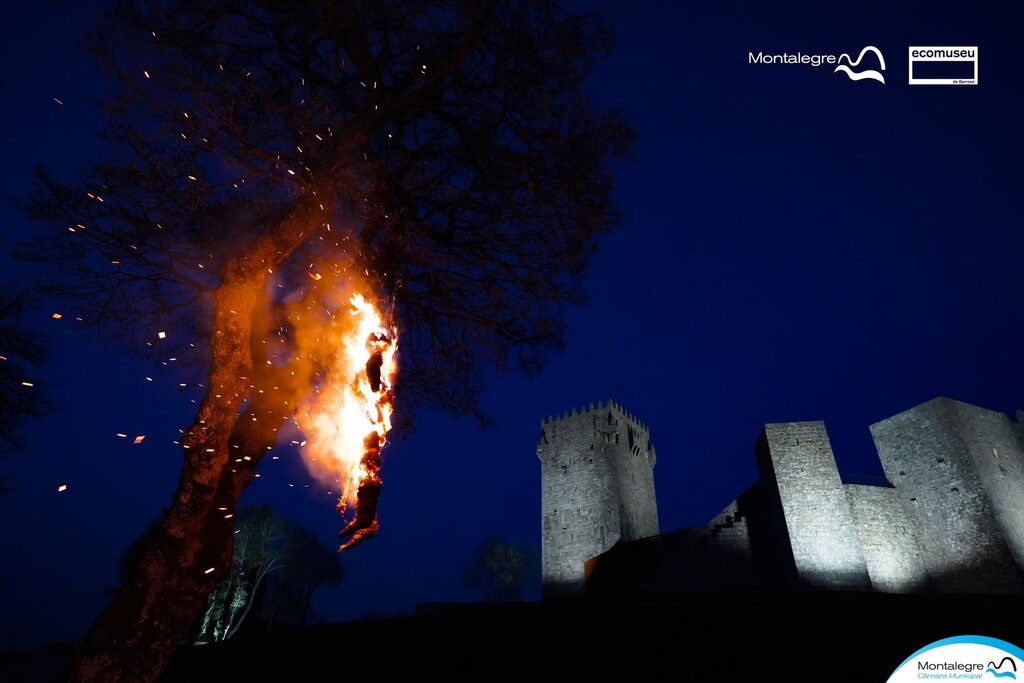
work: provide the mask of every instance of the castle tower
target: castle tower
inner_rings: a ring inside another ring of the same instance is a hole
[[[904,511],[917,527],[924,564],[934,587],[941,592],[970,592],[995,593],[1024,591],[1024,450],[1013,425],[1005,414],[945,398],[937,398],[870,426],[886,476],[898,490]]]
[[[583,586],[585,561],[607,550],[619,540],[628,541],[659,534],[653,474],[656,455],[646,426],[616,404],[610,402],[542,421],[537,451],[542,467],[542,574],[543,592],[546,597],[570,596],[580,593]]]

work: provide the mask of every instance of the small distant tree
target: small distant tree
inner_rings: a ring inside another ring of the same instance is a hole
[[[209,598],[207,608],[200,623],[197,642],[204,643],[225,640],[235,635],[251,611],[261,587],[268,575],[284,567],[288,524],[267,505],[246,510],[240,513],[232,569],[227,578],[219,584]]]
[[[535,549],[506,541],[501,535],[491,534],[484,539],[472,555],[466,565],[463,578],[466,586],[481,593],[486,600],[499,601],[517,600],[521,597],[526,580],[537,564],[537,554]]]

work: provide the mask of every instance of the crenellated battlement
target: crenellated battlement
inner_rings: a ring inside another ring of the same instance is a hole
[[[577,408],[564,412],[559,415],[553,415],[541,420],[541,430],[551,425],[576,421],[587,422],[598,416],[604,418],[606,413],[611,413],[614,420],[621,420],[628,423],[645,434],[650,434],[650,429],[647,424],[625,409],[621,404],[609,399],[605,401],[600,400],[596,403],[591,403],[589,407]]]
[[[602,413],[609,411],[616,413],[616,417],[631,423],[636,428],[649,434],[649,426],[613,400],[600,401],[596,404],[592,403],[587,406],[577,408],[542,419],[541,424],[542,429],[550,424],[569,421],[575,419],[591,417],[595,414]]]

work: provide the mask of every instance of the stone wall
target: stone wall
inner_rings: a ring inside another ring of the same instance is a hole
[[[761,592],[766,589],[753,565],[747,519],[737,502],[733,502],[705,527],[679,530],[658,536],[620,544],[586,562],[586,590],[588,595],[604,597],[662,597],[692,594]]]
[[[850,501],[854,519],[872,586],[875,591],[891,593],[917,592],[929,589],[928,576],[917,540],[918,534],[912,518],[906,515],[898,493],[895,488],[869,485],[845,484],[844,488]]]
[[[919,547],[933,587],[940,592],[1018,592],[1024,589],[1024,580],[1007,537],[1014,538],[1013,547],[1020,548],[1021,517],[1024,500],[1020,446],[1005,415],[940,397],[870,426],[885,473],[896,489],[906,515],[918,531]]]
[[[838,589],[870,589],[870,580],[848,500],[840,478],[824,423],[820,422],[765,424],[763,437],[756,453],[762,484],[777,490],[799,583],[807,587]]]
[[[740,509],[739,501],[734,501],[707,524],[705,529],[704,542],[706,546],[718,549],[724,554],[743,561],[749,563],[752,557],[750,534],[747,517]]]
[[[992,510],[994,517],[1013,556],[1018,569],[1024,569],[1024,450],[1014,431],[1013,424],[1004,413],[985,409],[961,402],[950,401],[955,409],[961,436]]]
[[[627,413],[622,413],[616,418],[612,412],[608,412],[617,423],[617,431],[609,438],[605,446],[609,459],[613,463],[620,504],[620,532],[622,540],[627,541],[658,535],[659,527],[653,475],[653,468],[656,463],[656,452],[650,441],[647,427]],[[603,422],[609,422],[606,416]]]

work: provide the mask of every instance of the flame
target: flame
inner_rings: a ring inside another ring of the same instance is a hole
[[[309,469],[330,482],[339,482],[343,488],[338,508],[343,514],[349,503],[350,493],[356,491],[365,480],[378,478],[378,462],[369,457],[371,439],[383,447],[390,429],[394,395],[392,387],[397,373],[397,328],[386,325],[379,309],[361,294],[355,293],[349,300],[348,320],[340,319],[344,312],[335,315],[334,326],[343,331],[335,352],[326,359],[325,380],[300,425],[308,439],[303,450]]]

